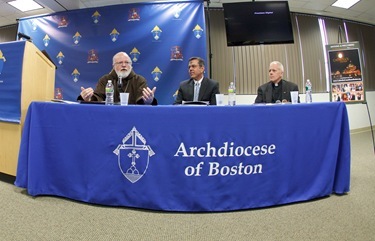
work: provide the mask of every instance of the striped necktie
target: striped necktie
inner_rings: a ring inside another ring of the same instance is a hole
[[[194,97],[193,101],[198,101],[199,92],[200,86],[200,84],[199,83],[195,83],[194,93]]]

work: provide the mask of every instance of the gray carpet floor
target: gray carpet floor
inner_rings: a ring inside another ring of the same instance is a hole
[[[335,240],[366,241],[375,240],[375,157],[371,131],[351,134],[352,161],[351,166],[351,191],[345,196],[332,195],[328,197],[311,201],[267,208],[231,212],[211,213],[188,213],[160,212],[145,210],[97,206],[56,197],[43,196],[39,197],[30,197],[25,190],[15,187],[8,178],[0,177],[0,240],[12,241],[17,240],[39,241],[44,240],[177,240],[257,240],[266,241],[301,240],[328,241]]]

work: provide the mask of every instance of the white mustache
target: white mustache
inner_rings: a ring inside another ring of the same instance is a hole
[[[116,72],[119,78],[120,77],[125,78],[130,74],[131,70],[122,70],[117,72]]]

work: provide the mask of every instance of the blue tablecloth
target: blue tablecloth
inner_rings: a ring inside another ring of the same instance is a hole
[[[333,193],[343,194],[350,190],[350,137],[346,105],[342,103],[327,103],[232,106],[116,106],[50,103],[33,102],[28,109],[21,144],[15,185],[26,188],[30,195],[54,195],[96,204],[133,207],[158,210],[181,211],[220,211],[256,208],[308,200],[329,195]]]

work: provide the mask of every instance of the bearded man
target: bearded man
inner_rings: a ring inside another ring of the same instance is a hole
[[[113,56],[113,68],[110,73],[105,75],[100,78],[94,91],[91,87],[87,88],[81,87],[81,92],[77,99],[77,100],[92,101],[105,101],[106,96],[105,92],[105,88],[108,80],[112,80],[114,87],[114,102],[120,102],[120,92],[129,93],[128,104],[138,104],[157,105],[157,101],[154,95],[156,90],[156,86],[151,90],[147,85],[146,79],[142,76],[135,73],[132,67],[132,62],[130,58],[127,53],[123,52],[119,52]]]

